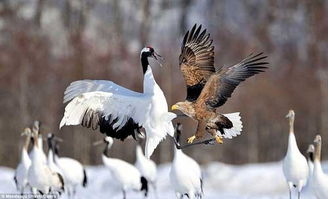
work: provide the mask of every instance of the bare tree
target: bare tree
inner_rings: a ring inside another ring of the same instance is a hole
[[[40,27],[41,26],[41,22],[43,11],[45,0],[38,0],[36,4],[36,9],[34,17],[34,20],[37,27]]]
[[[151,1],[149,0],[142,0],[141,3],[141,10],[142,18],[140,26],[140,39],[141,45],[145,45],[147,42],[149,38],[150,29],[151,21],[151,15],[150,11]]]
[[[180,0],[181,13],[180,22],[180,33],[181,35],[185,34],[185,33],[187,29],[187,18],[190,5],[194,2],[191,0]]]

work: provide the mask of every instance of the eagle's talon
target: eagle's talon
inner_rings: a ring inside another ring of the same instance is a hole
[[[194,139],[195,141],[196,136],[195,135],[193,136],[188,138],[187,141],[189,144],[193,143]]]
[[[223,144],[223,140],[222,137],[221,137],[217,135],[215,137],[217,143],[222,144]]]

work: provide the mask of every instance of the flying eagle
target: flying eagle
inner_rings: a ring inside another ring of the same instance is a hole
[[[222,114],[217,111],[218,107],[222,106],[232,94],[234,90],[239,84],[247,78],[264,71],[267,67],[265,65],[269,63],[263,60],[267,57],[263,53],[255,54],[251,54],[240,62],[232,66],[216,69],[214,66],[214,47],[210,38],[210,34],[206,34],[206,29],[202,30],[202,26],[195,24],[192,29],[185,34],[181,48],[181,53],[179,57],[179,65],[187,86],[187,96],[185,101],[176,103],[172,106],[172,110],[180,110],[186,115],[198,121],[197,131],[194,136],[188,138],[188,143],[192,143],[195,139],[202,138],[206,131],[216,138],[217,143],[223,143],[222,137],[229,138],[239,135],[242,129],[242,123],[240,119],[239,113]]]

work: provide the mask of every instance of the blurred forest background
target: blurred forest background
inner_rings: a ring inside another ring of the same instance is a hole
[[[246,1],[232,0],[81,0],[0,0],[0,165],[14,167],[18,162],[22,140],[20,133],[36,119],[41,120],[43,133],[53,132],[64,139],[59,154],[76,158],[86,164],[100,164],[102,147],[93,147],[92,143],[102,138],[102,134],[95,131],[77,126],[65,127],[59,131],[58,126],[64,111],[62,100],[64,90],[72,81],[82,79],[107,79],[133,90],[142,92],[142,69],[140,65],[139,54],[143,46],[150,45],[166,59],[162,69],[155,61],[151,63],[156,79],[166,95],[169,105],[184,99],[186,94],[183,79],[178,67],[178,58],[183,34],[195,23],[203,24],[211,34],[215,47],[215,60],[217,66],[234,64],[252,52],[266,52],[271,68],[266,72],[249,79],[236,89],[232,97],[221,109],[224,113],[240,111],[244,125],[243,135],[231,140],[226,140],[223,145],[190,147],[184,151],[203,164],[213,161],[219,161],[236,164],[275,161],[281,160],[286,151],[288,135],[288,122],[285,116],[290,108],[295,109],[296,115],[296,136],[302,153],[318,132],[323,136],[323,159],[328,158],[328,13],[328,1],[320,0],[250,0]],[[111,152],[113,156],[132,162],[135,158],[135,140],[129,139],[124,142],[116,141]],[[169,138],[159,145],[152,158],[159,163],[169,162],[172,158],[173,146]],[[178,118],[184,125],[183,139],[191,136],[197,126],[191,119]]]

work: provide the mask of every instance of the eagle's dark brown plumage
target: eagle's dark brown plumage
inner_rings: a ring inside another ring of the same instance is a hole
[[[181,53],[179,57],[179,63],[181,72],[182,71],[185,81],[187,85],[187,101],[195,101],[197,98],[209,77],[215,72],[214,63],[214,46],[212,46],[212,41],[214,41],[210,39],[210,34],[206,34],[206,29],[201,32],[201,25],[196,29],[196,24],[192,29],[185,34],[182,44],[181,49]]]
[[[186,101],[182,102],[179,102],[172,106],[172,110],[177,109],[192,118],[198,121],[197,133],[187,141],[191,142],[196,138],[201,138],[206,131],[217,137],[217,141],[222,143],[221,137],[216,135],[218,130],[222,137],[225,133],[224,129],[229,129],[233,128],[234,124],[228,117],[217,112],[217,108],[223,105],[232,94],[235,88],[243,81],[247,78],[264,71],[267,67],[265,66],[268,62],[262,61],[267,57],[262,55],[264,53],[251,54],[240,62],[232,66],[226,67],[222,67],[216,70],[214,66],[214,47],[210,38],[210,34],[206,34],[206,29],[202,31],[202,25],[198,26],[195,24],[192,29],[185,34],[182,44],[180,57],[179,58],[180,69],[187,85],[187,94]]]

